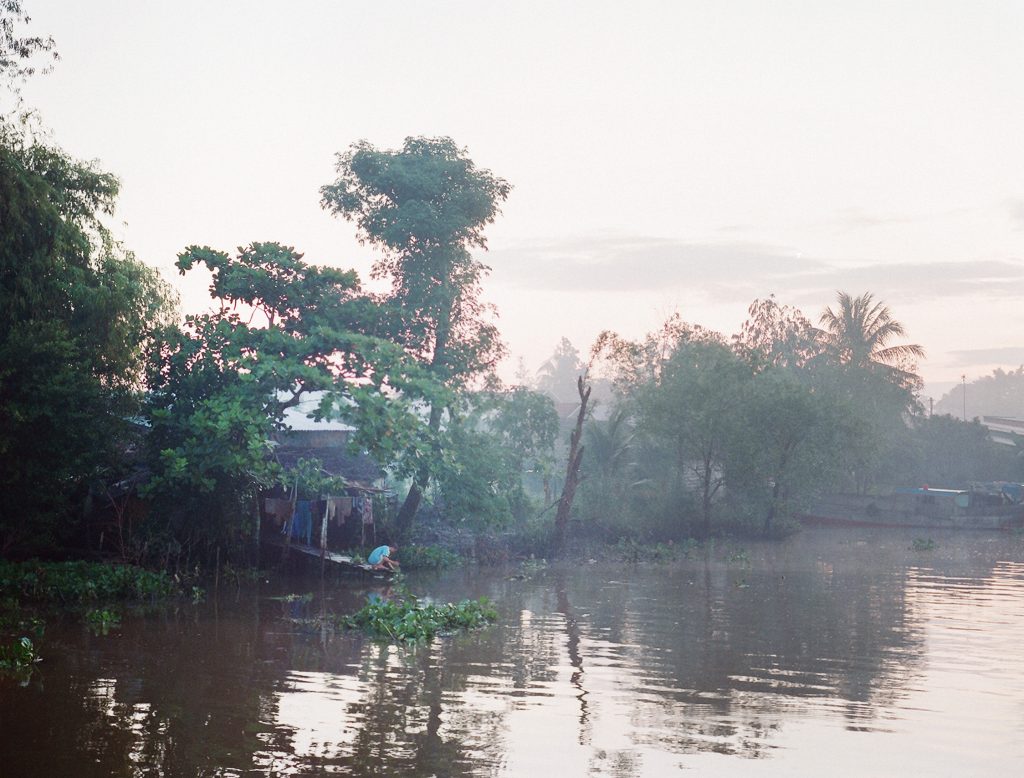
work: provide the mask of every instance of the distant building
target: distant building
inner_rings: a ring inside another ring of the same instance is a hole
[[[980,422],[988,431],[990,439],[994,442],[1005,445],[1014,446],[1019,445],[1019,441],[1024,440],[1024,419],[1011,417],[997,416],[982,416]]]

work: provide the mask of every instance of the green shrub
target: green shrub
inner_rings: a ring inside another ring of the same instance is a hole
[[[934,539],[930,538],[915,538],[912,542],[911,549],[915,551],[930,551],[935,549],[938,545]]]
[[[669,544],[640,542],[632,538],[622,538],[613,548],[614,554],[620,561],[633,564],[640,563],[662,563],[674,561],[678,558],[676,546]],[[689,545],[684,551],[684,555],[688,553]]]
[[[106,608],[90,610],[85,614],[85,622],[91,630],[105,635],[111,627],[119,626],[121,619],[120,615],[115,611]]]
[[[75,605],[117,600],[139,600],[169,597],[179,593],[175,581],[165,574],[127,565],[113,565],[80,561],[72,562],[46,562],[32,561],[20,563],[0,561],[0,597],[12,597],[16,600]]]
[[[428,569],[439,569],[459,565],[463,559],[457,554],[440,546],[429,545],[411,545],[402,547],[396,557],[404,570]]]
[[[0,644],[0,671],[17,673],[30,670],[33,665],[41,660],[30,638],[23,636],[8,644]]]

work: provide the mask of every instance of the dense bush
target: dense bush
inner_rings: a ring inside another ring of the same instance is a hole
[[[440,569],[457,565],[461,563],[462,559],[458,554],[442,547],[433,545],[409,545],[401,548],[397,558],[404,570],[428,569]]]
[[[55,563],[34,561],[19,563],[0,561],[0,597],[11,597],[19,600],[74,605],[115,600],[135,600],[168,597],[179,593],[179,588],[172,578],[163,573],[125,565],[113,565],[80,561]]]

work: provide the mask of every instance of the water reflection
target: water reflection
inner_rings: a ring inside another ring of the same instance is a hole
[[[687,767],[703,774],[829,772],[890,772],[897,762],[948,772],[959,765],[969,774],[1024,765],[1020,737],[1024,675],[1014,660],[1024,635],[1024,555],[1019,538],[942,538],[936,551],[914,553],[906,536],[845,534],[823,529],[784,544],[718,549],[678,564],[653,569],[600,564],[552,569],[527,580],[508,580],[497,570],[413,579],[412,587],[443,600],[489,595],[500,607],[499,625],[408,651],[329,631],[314,617],[355,609],[368,595],[388,592],[348,581],[293,581],[281,591],[223,591],[207,604],[126,616],[122,627],[106,636],[94,636],[70,619],[50,626],[42,649],[47,661],[28,687],[0,686],[0,759],[5,775],[527,775],[557,770],[566,775],[660,776]],[[285,590],[313,595],[289,601],[271,598]]]

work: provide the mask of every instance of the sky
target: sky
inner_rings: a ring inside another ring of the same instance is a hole
[[[320,209],[318,188],[334,180],[334,156],[363,138],[381,148],[397,148],[406,136],[451,136],[481,166],[515,186],[489,236],[485,298],[496,306],[510,356],[500,372],[511,380],[520,361],[533,372],[566,335],[584,354],[602,329],[639,338],[673,314],[728,335],[739,330],[752,300],[772,294],[816,320],[838,289],[884,300],[927,355],[919,369],[934,397],[953,384],[1024,363],[1024,143],[1024,4],[1017,2],[880,1],[540,2],[344,2],[24,0],[34,33],[53,35],[62,58],[52,73],[32,79],[22,91],[64,150],[116,174],[123,184],[115,230],[126,245],[175,284],[187,313],[208,306],[205,278],[178,276],[172,265],[178,252],[195,243],[225,250],[268,239],[296,247],[310,262],[355,268],[366,279],[374,254],[357,243],[353,227]]]

